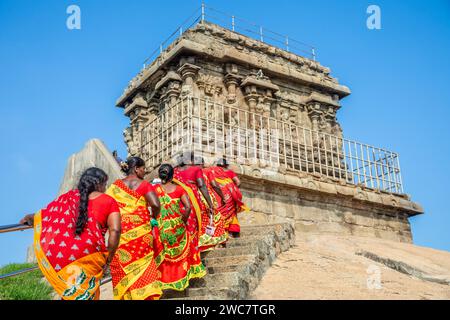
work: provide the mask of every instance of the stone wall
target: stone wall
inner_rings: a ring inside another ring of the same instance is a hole
[[[378,193],[371,190],[362,190],[356,187],[348,186],[340,186],[347,189],[343,192],[324,192],[317,190],[318,182],[312,182],[312,186],[298,184],[294,185],[278,183],[272,180],[260,179],[245,175],[241,175],[242,184],[241,189],[244,196],[244,200],[251,210],[251,213],[242,213],[240,217],[241,223],[245,225],[286,222],[294,223],[298,232],[313,232],[342,234],[375,237],[403,242],[412,242],[412,236],[408,218],[421,212],[421,207],[404,197]],[[398,202],[395,206],[391,202]]]

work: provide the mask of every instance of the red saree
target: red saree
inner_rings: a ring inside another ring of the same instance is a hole
[[[195,233],[194,238],[198,243],[200,253],[201,252],[210,250],[219,244],[224,243],[227,239],[227,235],[225,231],[223,221],[219,212],[216,209],[213,218],[213,224],[215,228],[215,233],[211,236],[206,233],[206,227],[210,224],[209,217],[208,205],[203,195],[197,185],[196,180],[199,178],[205,179],[205,177],[201,168],[196,166],[192,166],[184,170],[175,169],[174,178],[174,182],[183,188],[183,189],[188,195],[193,207],[193,211],[189,218],[187,227],[189,232]],[[211,191],[211,188],[207,180],[205,180],[213,204],[218,205],[217,202],[216,194]]]
[[[75,236],[76,222],[78,216],[79,196],[78,190],[72,190],[62,195],[52,202],[44,209],[38,212],[34,218],[34,247],[39,267],[46,278],[63,300],[91,300],[99,298],[99,291],[100,281],[103,275],[103,269],[106,263],[107,252],[102,230],[92,211],[91,203],[97,199],[91,200],[88,209],[88,222],[84,230],[79,236]]]
[[[179,185],[173,193],[166,193],[161,185],[157,185],[155,189],[161,204],[161,211],[158,220],[160,234],[160,238],[164,248],[164,256],[163,261],[158,268],[161,273],[162,290],[168,289],[182,291],[188,287],[190,279],[196,278],[200,278],[206,275],[206,271],[200,259],[198,248],[191,240],[191,235],[186,229],[186,225],[182,219],[183,207],[181,200],[182,195],[186,193]]]
[[[211,180],[215,180],[220,186],[225,199],[224,203],[218,208],[218,210],[224,218],[225,224],[225,231],[233,233],[240,233],[240,225],[237,216],[237,214],[243,211],[248,211],[248,209],[242,201],[242,195],[239,189],[230,177],[230,174],[220,167],[215,166],[204,169],[205,175]]]

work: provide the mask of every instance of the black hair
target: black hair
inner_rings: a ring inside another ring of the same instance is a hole
[[[80,194],[80,198],[79,207],[78,217],[76,223],[76,229],[75,234],[80,235],[83,231],[88,221],[88,207],[89,195],[93,192],[98,190],[99,186],[107,182],[108,178],[107,174],[103,170],[93,167],[86,170],[82,175],[79,181],[78,186],[78,190]]]
[[[228,168],[229,164],[229,163],[225,157],[221,158],[217,161],[217,166],[221,167]]]
[[[171,181],[173,178],[174,172],[174,168],[169,164],[164,164],[160,166],[159,171],[159,178],[160,178],[162,183],[164,184]]]
[[[177,162],[177,166],[182,167],[186,165],[193,164],[194,162],[195,157],[195,153],[192,151],[186,151],[188,152],[181,153],[178,157]]]
[[[135,168],[145,166],[145,162],[142,158],[138,157],[129,157],[126,162],[122,162],[121,165],[122,171],[127,175],[131,174]]]
[[[193,161],[192,162],[193,164],[198,165],[205,165],[205,161],[203,157],[201,156],[195,156]]]

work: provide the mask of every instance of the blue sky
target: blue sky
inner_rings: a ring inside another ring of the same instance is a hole
[[[120,109],[114,107],[115,101],[129,81],[139,70],[143,61],[201,2],[192,0],[160,1],[52,0],[42,1],[0,0],[0,164],[3,180],[0,186],[0,225],[14,223],[25,213],[33,212],[52,200],[58,190],[68,157],[82,148],[88,139],[96,137],[102,139],[110,149],[118,149],[121,156],[126,155],[121,133],[128,123]],[[426,214],[411,219],[414,240],[416,244],[450,251],[450,215],[447,202],[449,194],[450,114],[450,1],[339,1],[335,0],[301,1],[210,0],[207,4],[318,47],[318,61],[332,69],[332,74],[352,90],[352,95],[342,101],[343,106],[338,115],[345,137],[395,151],[400,154],[405,191],[425,208]],[[25,260],[26,247],[31,241],[31,231],[0,235],[0,264]],[[371,3],[381,7],[382,30],[366,29],[366,9]],[[81,30],[68,30],[66,26],[66,7],[76,3],[81,9]]]

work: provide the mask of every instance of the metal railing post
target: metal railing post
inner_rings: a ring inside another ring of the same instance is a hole
[[[232,19],[232,31],[235,31],[235,17],[233,14]]]
[[[201,18],[201,19],[202,24],[205,20],[205,4],[206,3],[202,2],[201,11],[202,9]]]

